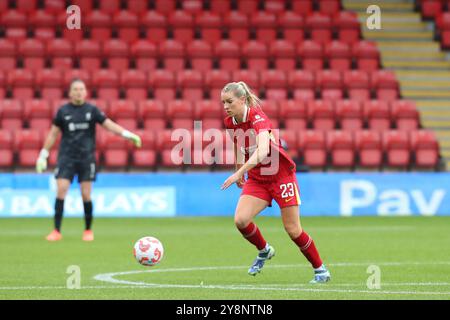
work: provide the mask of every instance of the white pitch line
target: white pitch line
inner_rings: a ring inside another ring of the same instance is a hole
[[[94,277],[95,280],[111,283],[131,286],[135,285],[143,288],[147,287],[156,288],[190,288],[234,290],[238,290],[289,291],[320,292],[360,293],[379,294],[394,294],[417,295],[450,295],[450,292],[406,291],[369,290],[351,290],[324,288],[318,288],[282,287],[274,285],[265,286],[243,285],[191,285],[169,284],[162,284],[121,280],[116,279],[113,277],[141,273],[179,272],[214,270],[241,269],[248,267],[242,266],[219,266],[217,267],[205,267],[183,268],[178,268],[143,270],[99,274]],[[366,266],[372,263],[337,263],[328,265],[332,266]],[[383,263],[374,263],[378,265],[405,265],[410,263],[400,262],[387,262]],[[304,265],[271,265],[272,268],[298,267]],[[450,262],[440,262],[436,263],[420,262],[414,262],[415,265],[427,264],[442,264],[449,265]],[[350,286],[354,284],[341,284],[345,286]]]

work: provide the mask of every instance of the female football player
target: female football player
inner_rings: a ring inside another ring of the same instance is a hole
[[[85,217],[85,229],[82,239],[87,242],[95,239],[91,229],[93,206],[91,199],[92,182],[96,179],[95,139],[96,123],[101,124],[105,129],[132,141],[137,147],[141,147],[141,140],[139,136],[126,130],[108,118],[95,106],[86,102],[87,91],[85,84],[82,80],[76,79],[71,82],[69,92],[70,102],[60,107],[56,115],[43,147],[36,162],[36,171],[40,173],[46,170],[49,152],[61,132],[62,137],[59,149],[57,166],[55,170],[57,189],[57,194],[55,202],[54,230],[45,238],[49,241],[57,241],[63,239],[60,231],[63,214],[64,202],[65,197],[75,175],[77,175],[83,201]]]
[[[258,249],[259,253],[248,271],[249,275],[255,275],[260,272],[266,261],[274,256],[275,250],[265,239],[252,219],[275,200],[281,209],[281,215],[284,227],[290,237],[314,268],[314,278],[310,283],[324,283],[331,279],[330,273],[323,263],[313,240],[301,227],[299,216],[299,207],[301,203],[296,176],[296,167],[294,162],[280,146],[279,141],[274,138],[270,122],[260,106],[260,101],[244,82],[233,82],[226,85],[221,92],[221,99],[228,117],[224,120],[227,131],[231,134],[235,148],[236,172],[223,182],[222,189],[226,189],[235,182],[239,188],[243,188],[235,213],[235,224],[244,237]],[[243,177],[247,172],[247,180]]]

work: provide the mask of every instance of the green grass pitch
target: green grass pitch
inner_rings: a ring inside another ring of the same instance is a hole
[[[351,218],[309,217],[302,218],[303,227],[314,239],[324,261],[332,272],[332,282],[320,285],[310,285],[312,270],[306,260],[284,231],[280,217],[262,217],[255,219],[266,239],[276,248],[276,254],[256,277],[249,276],[246,271],[256,255],[256,249],[243,239],[234,226],[232,217],[193,217],[130,219],[98,219],[94,221],[95,241],[91,243],[82,242],[83,219],[64,219],[62,232],[65,239],[57,243],[48,243],[43,239],[51,229],[51,219],[0,219],[0,299],[237,299],[450,299],[450,217],[355,217]],[[134,260],[132,249],[134,242],[142,236],[155,236],[163,242],[165,253],[162,262],[155,267],[143,267]],[[81,275],[81,289],[68,289],[66,285],[68,277],[67,268],[72,265],[80,266]],[[367,272],[371,264],[380,270],[380,289],[368,287],[368,278],[376,276]]]

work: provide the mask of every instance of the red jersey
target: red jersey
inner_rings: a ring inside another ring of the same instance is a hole
[[[243,122],[238,123],[234,117],[228,116],[224,121],[226,129],[231,130],[231,134],[234,142],[237,146],[237,152],[244,153],[246,163],[256,149],[256,136],[261,132],[266,131],[270,131],[270,148],[268,157],[248,172],[248,177],[260,181],[269,181],[289,175],[296,172],[296,166],[294,162],[282,147],[278,137],[275,138],[270,121],[264,112],[259,107],[248,107],[244,114]],[[273,168],[276,170],[267,170]]]

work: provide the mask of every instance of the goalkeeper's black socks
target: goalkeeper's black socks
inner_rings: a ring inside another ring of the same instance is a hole
[[[64,203],[64,199],[60,199],[56,198],[55,203],[55,212],[54,221],[55,229],[59,232],[60,232],[63,215]]]
[[[93,206],[92,201],[87,201],[89,202],[83,202],[85,217],[85,230],[90,230],[91,228],[93,217]]]

